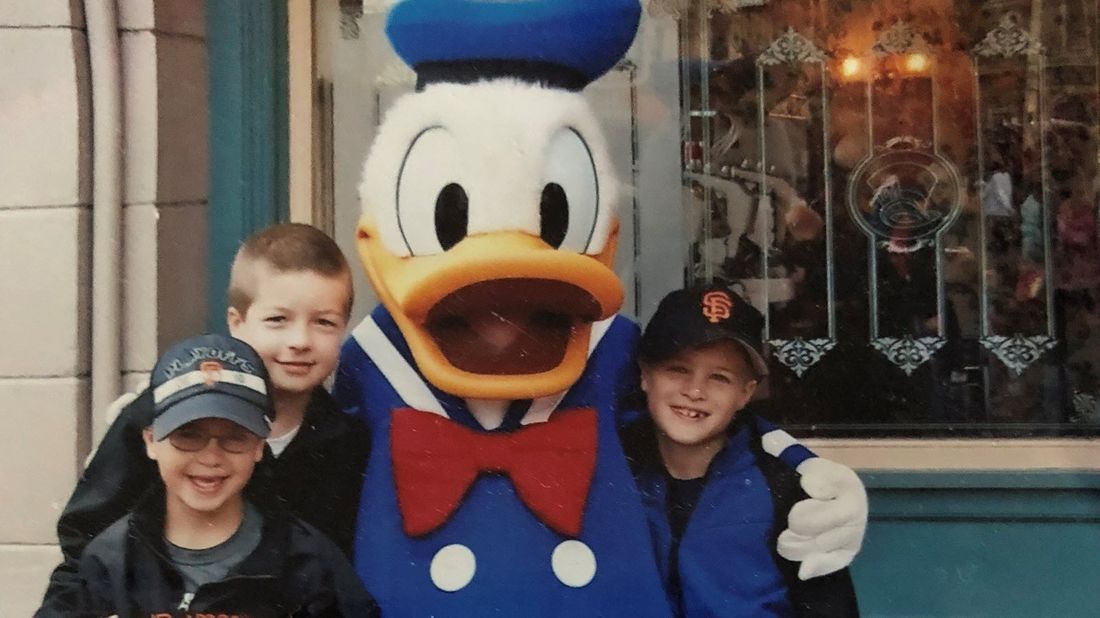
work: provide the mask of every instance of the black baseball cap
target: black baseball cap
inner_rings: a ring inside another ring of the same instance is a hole
[[[270,433],[269,415],[272,409],[268,375],[262,360],[252,347],[240,340],[222,335],[210,334],[184,340],[171,346],[155,365],[151,378],[155,414],[152,426],[154,440],[160,441],[185,424],[204,418],[221,418],[234,423],[265,439]]]
[[[640,360],[644,362],[660,362],[686,349],[703,346],[719,341],[732,341],[740,345],[758,376],[768,375],[768,367],[762,353],[761,333],[764,325],[764,318],[750,303],[719,283],[702,286],[695,286],[673,291],[662,300],[642,335],[638,352]]]

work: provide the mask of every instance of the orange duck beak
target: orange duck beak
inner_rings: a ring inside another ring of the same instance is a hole
[[[557,250],[539,238],[522,232],[498,232],[469,236],[441,254],[398,258],[386,250],[369,215],[364,215],[357,230],[357,248],[371,283],[402,332],[422,373],[436,387],[463,398],[508,399],[534,398],[564,391],[579,379],[586,363],[592,322],[612,317],[623,303],[623,289],[612,268],[619,226],[615,222],[602,254],[589,255]]]

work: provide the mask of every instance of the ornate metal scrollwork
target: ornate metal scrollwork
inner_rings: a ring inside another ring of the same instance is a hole
[[[807,38],[796,31],[791,26],[782,35],[774,40],[757,58],[756,63],[761,66],[771,66],[786,63],[791,64],[809,62],[824,62],[827,58],[826,54]]]
[[[1074,416],[1071,420],[1078,423],[1093,423],[1100,422],[1100,397],[1092,393],[1075,392],[1072,399],[1072,403],[1074,412]]]
[[[792,370],[799,378],[812,366],[821,360],[827,352],[834,348],[837,343],[835,339],[824,338],[804,339],[799,337],[792,340],[773,339],[768,342],[773,348],[778,361]]]
[[[882,337],[871,340],[871,345],[909,375],[918,367],[928,361],[946,342],[946,338],[930,336],[915,338],[909,335],[902,337]]]
[[[384,11],[385,7],[380,8],[374,5],[381,3],[376,1],[358,2],[354,1],[342,0],[339,5],[339,28],[341,40],[357,40],[360,36],[360,19],[363,17],[365,9],[367,13]]]
[[[923,51],[927,50],[927,44],[923,36],[914,30],[906,21],[898,20],[890,28],[884,31],[872,48],[875,53],[880,55],[893,54],[902,54],[917,51]]]
[[[1001,19],[998,25],[988,32],[984,38],[973,49],[975,54],[982,57],[991,57],[1000,56],[1006,58],[1017,55],[1042,54],[1042,47],[1040,43],[1032,38],[1030,34],[1019,26],[1019,16],[1015,13],[1007,13]]]
[[[982,345],[1001,360],[1008,367],[1020,375],[1029,366],[1041,357],[1044,352],[1054,347],[1058,341],[1054,338],[1046,335],[1037,335],[1027,336],[1018,333],[1010,336],[998,335],[992,335],[980,338]]]

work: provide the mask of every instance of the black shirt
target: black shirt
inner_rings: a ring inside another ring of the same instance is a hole
[[[706,476],[690,479],[677,479],[668,475],[667,512],[672,535],[672,541],[670,557],[670,570],[669,595],[675,606],[680,607],[682,592],[678,566],[679,546],[691,514],[694,509],[705,486]]]

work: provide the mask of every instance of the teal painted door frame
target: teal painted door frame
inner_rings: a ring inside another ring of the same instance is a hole
[[[288,217],[288,93],[287,4],[281,1],[259,2],[248,0],[205,0],[209,78],[209,156],[210,194],[208,212],[208,282],[207,327],[212,332],[224,332],[229,267],[241,241],[255,231]]]

